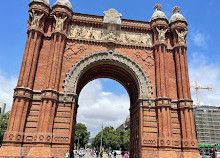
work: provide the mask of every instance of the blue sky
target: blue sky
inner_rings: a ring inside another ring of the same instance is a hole
[[[191,85],[196,79],[201,86],[205,86],[214,87],[213,91],[209,92],[204,90],[200,92],[201,100],[201,104],[214,105],[220,105],[220,60],[220,53],[218,47],[220,43],[220,32],[219,28],[220,24],[220,0],[149,0],[107,0],[71,0],[74,12],[99,15],[103,15],[103,12],[111,8],[114,8],[124,16],[121,18],[137,20],[149,21],[154,11],[153,6],[159,2],[163,6],[162,10],[170,20],[172,13],[172,8],[175,6],[180,6],[180,13],[182,13],[188,22],[189,26],[188,25],[189,32],[187,37],[188,47],[188,61]],[[8,106],[7,110],[10,110],[12,99],[13,89],[16,85],[17,80],[19,73],[25,46],[27,34],[26,34],[28,15],[28,8],[29,0],[13,0],[9,1],[1,1],[0,20],[1,20],[0,31],[0,94],[0,101],[6,102]],[[88,95],[90,92],[88,87],[96,88],[98,95],[97,96],[109,103],[109,99],[106,100],[107,97],[116,99],[123,105],[122,108],[129,109],[129,105],[124,105],[124,103],[129,104],[129,99],[125,90],[118,82],[105,79],[97,80],[87,85],[82,95],[83,96]],[[113,119],[113,122],[122,122],[125,118],[128,112],[122,116],[125,117],[116,121]],[[94,106],[102,106],[98,99],[94,102]],[[195,92],[192,88],[192,97],[195,101]],[[55,3],[55,0],[50,0],[51,5]],[[119,115],[116,108],[116,111],[111,112]],[[104,117],[100,113],[100,119]],[[84,123],[88,123],[85,119]],[[87,104],[85,102],[81,104]]]
[[[210,62],[218,63],[218,59],[220,59],[220,54],[216,48],[219,43],[218,38],[220,34],[220,31],[218,31],[218,27],[220,24],[219,18],[220,12],[219,8],[220,4],[219,0],[159,0],[161,1],[153,0],[138,0],[134,1],[122,0],[112,0],[108,1],[102,0],[71,0],[74,12],[78,12],[99,15],[103,15],[103,11],[113,8],[117,9],[119,12],[123,14],[123,18],[130,19],[149,21],[149,20],[153,13],[153,6],[158,3],[161,3],[163,6],[162,10],[163,10],[169,19],[172,14],[172,7],[177,5],[181,7],[181,12],[185,17],[189,24],[189,34],[188,39],[192,38],[193,34],[198,33],[202,34],[201,40],[205,42],[200,45],[193,45],[190,43],[188,43],[189,49],[188,51],[189,61],[191,52],[199,52],[209,57]],[[2,1],[1,4],[0,17],[1,21],[0,30],[1,34],[0,43],[0,61],[1,65],[0,67],[2,71],[7,72],[8,76],[12,75],[16,76],[19,72],[19,68],[21,64],[24,49],[26,40],[26,31],[28,16],[28,8],[29,0],[24,0],[20,1],[14,0],[9,1]],[[55,0],[50,0],[51,5],[55,3]]]

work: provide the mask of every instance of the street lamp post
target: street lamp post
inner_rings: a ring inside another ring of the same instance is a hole
[[[78,134],[78,150],[79,148],[79,138],[80,134]]]
[[[102,129],[101,134],[101,141],[100,150],[102,150],[102,143],[103,131],[103,123],[101,126]]]

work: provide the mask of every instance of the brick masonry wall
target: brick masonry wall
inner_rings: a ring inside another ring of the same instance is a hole
[[[110,64],[105,67],[107,69],[117,69],[117,75],[112,74],[106,77],[119,77],[126,82],[128,77],[130,77],[132,88],[127,87],[132,97],[131,114],[131,136],[130,151],[133,158],[139,157],[140,158],[149,156],[154,157],[178,157],[178,158],[195,156],[197,152],[197,144],[195,134],[194,121],[192,113],[192,103],[189,86],[187,58],[186,57],[186,44],[178,42],[178,37],[174,30],[182,30],[186,28],[187,24],[183,22],[177,22],[171,25],[166,20],[160,19],[149,22],[138,22],[126,20],[122,22],[122,30],[131,33],[138,33],[143,32],[152,34],[153,46],[146,46],[128,43],[123,44],[110,41],[100,41],[71,38],[67,36],[68,25],[76,25],[97,28],[102,28],[102,17],[90,15],[77,14],[72,17],[72,11],[65,7],[57,6],[52,8],[52,12],[47,6],[33,2],[30,5],[30,11],[34,10],[38,14],[44,14],[37,27],[31,24],[28,28],[28,37],[20,73],[17,87],[14,94],[14,100],[8,127],[7,131],[4,137],[5,145],[0,150],[0,157],[10,156],[11,157],[63,157],[67,151],[72,151],[74,142],[74,135],[78,102],[77,96],[81,89],[78,89],[77,94],[68,94],[66,103],[64,100],[64,90],[63,85],[69,71],[79,61],[92,53],[104,51],[105,52],[113,51],[122,54],[135,61],[137,67],[143,70],[149,78],[148,85],[152,87],[150,98],[139,98],[136,94],[140,87],[136,83],[136,78],[134,76],[142,75],[137,73],[132,76],[129,71],[123,67],[117,66],[117,64]],[[58,29],[53,14],[62,19],[62,15],[67,17],[63,24],[63,28]],[[157,29],[170,29],[166,34],[165,41],[161,41]],[[84,74],[83,79],[93,79],[97,77],[89,71]],[[77,86],[83,89],[84,82],[79,82]],[[9,147],[14,151],[9,151]],[[108,70],[104,73],[108,74]]]

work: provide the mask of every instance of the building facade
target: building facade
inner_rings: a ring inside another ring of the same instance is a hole
[[[198,143],[201,144],[214,145],[219,142],[220,142],[220,107],[210,106],[203,106],[199,107],[195,107],[194,110],[195,122],[197,134]]]
[[[124,122],[119,126],[116,128],[116,131],[122,130],[126,131],[130,130],[130,116],[128,116],[125,121],[126,122]]]
[[[0,103],[0,118],[1,116],[1,115],[5,113],[6,104],[4,103]]]
[[[194,109],[194,114],[196,129],[198,142],[200,155],[204,157],[207,156],[214,157],[215,153],[215,152],[219,152],[220,136],[220,107],[212,106],[203,106],[197,107],[197,105]]]
[[[14,94],[14,99],[6,133],[4,137],[4,144],[0,151],[0,157],[64,157],[67,150],[73,157],[74,135],[78,103],[78,96],[83,87],[93,79],[102,78],[113,78],[125,87],[130,97],[130,135],[130,158],[144,158],[148,157],[161,158],[165,157],[174,158],[195,158],[199,157],[194,121],[193,106],[190,90],[187,60],[186,49],[187,21],[180,12],[180,7],[174,7],[172,16],[169,20],[161,10],[162,6],[157,5],[150,21],[140,21],[121,19],[122,15],[113,9],[104,12],[104,16],[100,16],[77,13],[73,13],[71,3],[67,0],[58,0],[51,8],[48,0],[31,0],[29,7],[28,35],[19,77]]]

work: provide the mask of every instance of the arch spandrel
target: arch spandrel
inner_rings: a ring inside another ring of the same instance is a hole
[[[77,63],[71,66],[73,67],[69,69],[69,73],[67,75],[66,73],[66,78],[64,81],[64,86],[63,86],[65,95],[66,94],[77,94],[77,85],[80,79],[80,77],[84,72],[87,68],[96,63],[105,61],[109,61],[113,62],[118,63],[128,70],[125,71],[131,72],[131,75],[137,80],[138,84],[137,83],[139,90],[138,95],[139,93],[138,99],[146,99],[151,98],[152,92],[152,88],[150,84],[149,78],[146,74],[146,73],[140,65],[130,58],[123,54],[117,52],[111,51],[100,51],[102,52],[97,52],[87,55],[83,58],[76,62]]]

